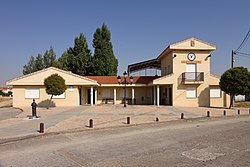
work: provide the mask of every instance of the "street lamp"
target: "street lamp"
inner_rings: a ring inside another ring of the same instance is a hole
[[[130,81],[127,81],[126,79],[127,73],[125,70],[123,74],[124,78],[124,80],[125,81],[121,82],[121,77],[119,76],[117,76],[117,80],[119,84],[124,84],[124,107],[127,107],[126,102],[126,85],[128,84],[132,84],[133,82],[133,76],[130,76]]]

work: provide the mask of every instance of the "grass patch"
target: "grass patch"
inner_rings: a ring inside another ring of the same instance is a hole
[[[250,102],[235,102],[235,107],[239,107],[250,108]]]
[[[7,101],[11,100],[13,98],[7,97],[0,97],[0,102]]]

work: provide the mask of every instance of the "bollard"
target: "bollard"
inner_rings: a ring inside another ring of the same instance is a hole
[[[223,113],[224,116],[226,116],[226,110],[224,110]]]
[[[181,119],[184,119],[184,113],[181,113]]]
[[[249,115],[250,113],[250,108],[249,110]]]
[[[207,111],[207,117],[210,117],[210,113],[211,112]]]
[[[40,129],[39,133],[44,133],[44,123],[40,123]]]
[[[93,120],[91,118],[89,121],[89,128],[93,128]]]
[[[130,117],[127,117],[127,124],[130,124]]]
[[[238,110],[238,115],[240,115],[240,110]]]
[[[157,116],[156,119],[157,123],[159,120],[159,118]]]

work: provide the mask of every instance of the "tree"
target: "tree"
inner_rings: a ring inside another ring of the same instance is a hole
[[[50,51],[46,50],[43,56],[43,64],[44,68],[49,68],[47,67],[55,66],[57,62],[56,59],[56,53],[54,51],[52,46],[51,45],[49,50]]]
[[[83,75],[89,75],[90,71],[90,69],[89,71],[90,65],[91,53],[87,43],[86,37],[81,33],[80,33],[79,37],[76,37],[74,41],[74,46],[72,49],[71,47],[65,52],[62,55],[59,59],[59,67],[62,69],[66,70],[71,71],[76,74]]]
[[[35,65],[33,69],[35,70],[33,72],[41,70],[44,68],[43,57],[41,54],[38,54],[37,58],[36,56]]]
[[[44,81],[44,85],[46,89],[46,93],[50,95],[51,95],[51,97],[48,105],[47,108],[48,110],[51,101],[54,95],[60,95],[64,93],[66,89],[67,88],[65,84],[65,80],[60,76],[57,74],[52,74],[51,76],[47,77]]]
[[[31,56],[29,61],[28,61],[27,65],[24,65],[23,70],[23,74],[25,75],[31,73],[35,71],[35,58],[32,56]]]
[[[37,55],[37,57],[31,56],[30,59],[27,64],[23,66],[23,73],[24,75],[32,73],[43,69],[46,68],[53,66],[58,66],[57,63],[56,59],[56,55],[54,51],[52,46],[50,46],[50,51],[46,50],[43,56],[40,54]]]
[[[250,72],[248,72],[248,69],[243,67],[236,67],[232,68],[223,73],[223,74],[221,77],[219,85],[221,90],[231,95],[230,104],[230,108],[232,107],[234,96],[237,95],[241,94],[242,95],[250,95]]]
[[[111,34],[106,25],[104,23],[101,28],[97,28],[96,31],[93,36],[93,46],[95,50],[94,51],[93,61],[93,65],[92,67],[93,71],[92,75],[103,75],[107,76],[116,75],[117,73],[118,61],[115,57],[114,53],[113,52],[113,47],[111,41]]]

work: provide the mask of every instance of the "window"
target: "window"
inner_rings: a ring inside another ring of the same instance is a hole
[[[187,88],[186,93],[186,97],[189,98],[196,98],[196,88],[194,87],[189,87],[191,88]]]
[[[221,96],[221,92],[220,88],[210,88],[210,97],[216,98],[220,98]]]
[[[55,95],[52,97],[55,99],[64,99],[65,97],[65,93],[64,93],[60,95],[55,96],[57,95]]]
[[[40,90],[38,89],[25,89],[25,98],[29,98],[33,99],[41,97],[40,96]]]

